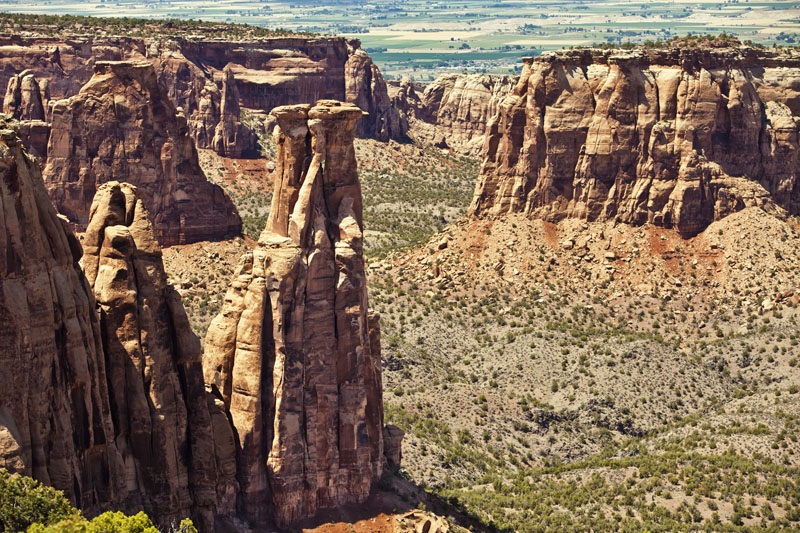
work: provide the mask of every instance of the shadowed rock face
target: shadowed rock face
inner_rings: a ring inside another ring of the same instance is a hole
[[[235,439],[222,405],[205,393],[198,338],[193,334],[178,294],[167,284],[160,251],[144,207],[133,186],[114,182],[103,185],[96,195],[85,240],[85,256],[67,221],[58,216],[46,193],[37,164],[23,151],[11,123],[0,117],[0,314],[0,375],[6,391],[17,391],[0,397],[0,467],[35,478],[59,489],[88,514],[112,507],[132,513],[143,509],[164,528],[190,515],[204,533],[215,531],[215,511],[228,509],[235,489]]]
[[[450,148],[459,153],[474,155],[481,155],[488,121],[496,114],[499,104],[513,89],[514,81],[510,76],[493,76],[482,74],[453,74],[440,77],[425,87],[424,92],[420,95],[412,82],[406,78],[390,90],[392,103],[405,114],[416,139],[420,139],[443,148]]]
[[[521,211],[553,222],[568,217],[617,220],[635,224],[649,223],[676,228],[686,236],[696,234],[713,221],[750,205],[773,210],[775,203],[795,214],[800,208],[798,126],[800,122],[800,58],[743,48],[715,50],[579,51],[552,53],[527,61],[514,92],[503,101],[496,116],[489,122],[484,165],[470,210],[476,217]]]
[[[222,310],[209,327],[203,361],[206,382],[229,409],[241,445],[237,476],[241,487],[240,504],[245,518],[261,523],[272,520],[283,525],[312,515],[321,508],[363,501],[383,469],[382,405],[378,317],[369,314],[364,270],[361,198],[353,145],[357,119],[363,114],[356,106],[321,100],[315,106],[301,105],[275,108],[278,164],[270,218],[255,250],[242,257]]]
[[[125,491],[126,479],[122,455],[117,447],[106,383],[106,363],[92,291],[78,265],[81,247],[65,220],[61,219],[47,196],[38,166],[23,150],[19,138],[11,128],[16,126],[0,115],[0,265],[0,380],[6,393],[0,397],[0,467],[31,476],[62,491],[75,503],[85,509],[95,509],[116,500]]]
[[[217,477],[217,468],[211,419],[204,389],[199,340],[192,331],[178,293],[167,282],[160,249],[143,203],[135,187],[124,183],[110,182],[101,186],[95,195],[83,244],[84,254],[81,262],[96,299],[106,362],[106,376],[116,443],[125,465],[128,492],[123,496],[126,501],[137,501],[144,510],[163,524],[176,523],[190,514],[196,517],[203,531],[213,531]]]
[[[76,96],[54,103],[47,164],[44,175],[49,194],[59,211],[81,226],[87,225],[92,197],[103,182],[122,180],[139,187],[141,199],[152,217],[155,234],[162,246],[217,239],[240,234],[241,220],[231,201],[221,188],[207,181],[198,163],[197,154],[187,130],[186,119],[177,112],[157,82],[154,69],[149,62],[97,62],[94,76]]]

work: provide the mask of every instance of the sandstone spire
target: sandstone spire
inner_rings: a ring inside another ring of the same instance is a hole
[[[198,163],[197,153],[189,136],[185,117],[179,114],[159,85],[152,64],[140,61],[96,62],[93,78],[75,96],[53,104],[52,128],[48,149],[48,159],[44,174],[49,194],[59,211],[81,226],[87,225],[92,197],[101,184],[110,181],[124,181],[140,187],[139,194],[152,219],[156,237],[162,246],[222,238],[240,233],[241,221],[231,201],[221,188],[207,181]]]
[[[114,422],[114,438],[125,463],[128,489],[125,499],[138,501],[143,509],[161,523],[179,522],[184,517],[194,515],[204,531],[213,531],[216,492],[217,470],[211,419],[204,389],[199,341],[192,331],[178,293],[167,282],[160,249],[146,210],[136,188],[126,183],[109,182],[100,186],[93,201],[84,242],[82,265],[96,298],[107,365],[107,384]]]
[[[221,112],[221,118],[216,127],[212,145],[214,150],[221,155],[238,158],[254,151],[255,145],[255,136],[252,130],[240,122],[240,116],[239,95],[233,71],[230,66],[226,66],[223,72],[223,82]]]
[[[222,398],[229,410],[241,445],[239,468],[242,510],[248,519],[259,521],[274,519],[281,525],[312,515],[320,508],[363,501],[383,469],[382,405],[378,316],[369,315],[362,249],[362,203],[353,145],[355,122],[363,113],[354,105],[324,100],[316,104],[279,107],[272,111],[277,119],[278,168],[270,218],[255,250],[242,258],[222,311],[209,327],[203,364],[207,386]]]

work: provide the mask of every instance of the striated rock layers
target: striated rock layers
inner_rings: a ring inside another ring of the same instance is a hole
[[[252,155],[255,150],[255,135],[252,130],[240,122],[239,96],[233,71],[230,67],[226,67],[224,71],[221,111],[221,119],[216,127],[212,147],[218,154],[231,157],[238,158],[244,155]]]
[[[0,34],[0,87],[6,87],[14,74],[29,69],[41,80],[49,80],[52,97],[56,100],[74,96],[92,76],[94,64],[99,61],[147,60],[153,63],[160,84],[174,104],[184,110],[190,133],[198,148],[212,148],[218,123],[225,120],[222,110],[222,94],[227,78],[226,67],[231,67],[235,77],[240,106],[260,111],[268,111],[277,106],[300,103],[312,103],[319,99],[331,98],[355,103],[370,115],[358,126],[357,134],[382,139],[402,139],[405,134],[398,111],[392,107],[382,76],[367,54],[360,47],[360,42],[339,37],[287,37],[232,41],[212,39],[103,37],[99,36],[27,36]]]
[[[526,60],[520,80],[489,124],[483,169],[470,210],[476,216],[523,212],[555,222],[566,217],[615,220],[635,224],[651,223],[676,229],[686,236],[696,234],[713,221],[750,205],[771,209],[776,203],[793,213],[800,211],[800,147],[797,140],[800,123],[800,57],[742,47],[733,49],[677,49],[624,52],[594,50],[557,52]]]
[[[362,248],[362,201],[353,145],[357,119],[363,114],[355,105],[320,100],[316,105],[285,106],[272,110],[277,119],[278,168],[270,217],[256,249],[242,257],[222,310],[209,327],[203,364],[207,386],[228,406],[240,445],[237,477],[241,488],[240,508],[245,518],[260,523],[273,518],[281,525],[312,515],[321,508],[363,501],[384,467],[383,424],[378,316],[369,314]]]
[[[197,153],[189,136],[185,116],[179,115],[157,82],[153,65],[140,61],[98,62],[95,66],[95,74],[76,96],[53,103],[47,163],[44,174],[49,194],[59,211],[79,226],[86,227],[93,195],[101,183],[123,180],[139,187],[139,194],[153,221],[155,233],[162,246],[218,239],[241,233],[241,220],[231,201],[221,188],[207,181],[198,163]]]
[[[496,114],[500,102],[510,93],[514,86],[514,80],[508,76],[493,76],[482,74],[453,74],[439,77],[427,86],[421,96],[412,82],[406,78],[390,90],[392,103],[405,114],[415,138],[429,142],[443,148],[450,148],[459,153],[473,155],[481,155],[488,121]]]

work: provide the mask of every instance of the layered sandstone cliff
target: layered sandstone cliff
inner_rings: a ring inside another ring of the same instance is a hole
[[[44,177],[51,198],[60,212],[69,217],[72,222],[85,227],[88,221],[92,198],[101,184],[110,181],[126,181],[140,188],[140,197],[152,217],[156,237],[163,246],[223,238],[241,233],[241,220],[231,201],[221,188],[207,181],[198,163],[197,153],[189,136],[185,117],[177,112],[158,83],[153,65],[142,61],[100,62],[95,65],[95,74],[76,96],[53,103],[51,129]]]
[[[274,195],[269,220],[256,249],[242,257],[221,313],[212,322],[207,336],[203,364],[207,384],[229,409],[241,446],[239,457],[240,508],[245,518],[261,524],[273,518],[281,525],[312,515],[321,508],[363,501],[383,469],[384,458],[379,334],[377,316],[369,314],[363,256],[362,201],[353,145],[357,119],[363,115],[358,107],[333,101],[321,101],[316,104],[275,108],[278,157]]]
[[[450,148],[459,153],[473,155],[481,155],[488,121],[497,113],[500,102],[510,93],[514,86],[514,80],[508,76],[493,76],[482,74],[453,74],[440,77],[425,87],[424,92],[420,95],[416,86],[407,77],[390,89],[391,100],[395,107],[404,113],[415,138],[443,148]]]
[[[265,112],[282,105],[313,102],[327,98],[348,101],[358,104],[369,115],[358,128],[358,135],[386,140],[404,138],[405,132],[398,111],[391,105],[382,76],[367,54],[360,47],[360,42],[339,37],[293,37],[267,38],[237,41],[157,37],[144,39],[125,37],[76,36],[69,37],[0,35],[0,87],[6,87],[14,74],[29,70],[40,80],[49,80],[53,100],[74,96],[92,78],[94,65],[97,61],[147,60],[154,64],[159,83],[176,106],[182,109],[187,119],[190,134],[198,148],[212,148],[218,124],[225,119],[222,113],[222,93],[227,75],[226,66],[233,70],[241,107]]]
[[[725,49],[684,49],[617,51],[601,50],[563,51],[526,60],[524,70],[512,94],[501,103],[497,114],[489,123],[484,165],[470,211],[479,217],[519,211],[554,221],[569,217],[616,220],[638,225],[646,222],[676,229],[685,235],[694,235],[712,222],[749,205],[772,209],[776,204],[795,214],[800,208],[800,147],[797,142],[800,125],[800,56],[741,47]]]

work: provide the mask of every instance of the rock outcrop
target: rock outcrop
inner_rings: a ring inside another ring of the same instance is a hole
[[[174,105],[182,111],[186,117],[190,135],[198,149],[208,149],[212,147],[216,130],[221,118],[222,92],[215,82],[212,74],[184,56],[179,42],[172,40],[150,42],[147,47],[147,57],[154,65],[159,82]]]
[[[726,49],[678,49],[623,51],[594,50],[553,52],[525,62],[523,73],[512,94],[503,101],[495,118],[489,122],[484,165],[470,211],[478,217],[520,211],[555,222],[567,217],[614,220],[635,224],[651,223],[676,229],[685,236],[696,234],[713,221],[753,204],[770,210],[776,204],[795,214],[800,210],[800,147],[797,140],[800,123],[800,57],[742,47]]]
[[[240,122],[239,96],[233,71],[230,67],[225,67],[224,72],[221,111],[221,118],[216,127],[214,138],[212,144],[213,149],[220,155],[236,158],[240,158],[244,155],[252,155],[255,150],[255,135],[252,130]]]
[[[390,139],[403,139],[408,133],[408,121],[403,119],[398,111],[393,105],[389,97],[386,83],[377,66],[373,63],[371,58],[364,50],[360,49],[360,41],[352,40],[350,48],[350,55],[344,67],[345,71],[345,101],[354,104],[367,114],[357,124],[357,136],[371,138],[386,142]]]
[[[92,199],[101,183],[123,180],[139,187],[139,194],[153,221],[155,233],[162,246],[218,239],[241,233],[241,220],[231,201],[221,188],[207,181],[198,163],[197,153],[189,136],[185,117],[177,112],[158,83],[153,66],[143,60],[117,62],[98,62],[95,66],[95,75],[76,96],[53,103],[52,126],[44,175],[49,194],[59,211],[81,227],[86,227]]]
[[[415,138],[435,145],[442,148],[449,148],[459,153],[471,155],[480,155],[483,145],[488,122],[496,113],[500,102],[510,93],[514,86],[514,80],[508,76],[493,76],[482,74],[453,74],[440,77],[425,87],[421,97],[414,84],[406,78],[393,86],[390,92],[392,101],[395,107],[404,113]]]
[[[114,183],[104,184],[97,193],[85,242],[86,256],[67,221],[59,216],[48,198],[37,163],[25,153],[12,123],[0,117],[0,302],[0,377],[7,393],[0,398],[0,467],[29,476],[63,491],[76,506],[91,514],[111,507],[129,512],[144,510],[164,528],[190,515],[203,533],[215,531],[215,512],[230,505],[230,493],[235,491],[235,440],[226,415],[204,390],[199,341],[191,330],[178,294],[167,284],[159,248],[142,202],[131,185]]]
[[[37,163],[25,153],[12,123],[0,117],[0,283],[0,378],[5,392],[0,398],[0,467],[33,477],[64,492],[75,504],[87,509],[99,508],[116,499],[124,490],[127,483],[123,459],[117,447],[106,381],[106,363],[92,291],[78,265],[81,247],[65,220],[59,217],[47,195]]]
[[[380,351],[377,315],[369,315],[363,257],[362,201],[353,145],[357,119],[363,114],[355,105],[320,100],[315,106],[300,105],[275,108],[278,157],[273,201],[269,219],[256,248],[242,257],[222,310],[209,327],[203,361],[206,383],[230,411],[240,446],[238,470],[241,512],[246,519],[261,523],[287,524],[315,513],[318,509],[364,500],[384,467]]]
[[[194,515],[203,531],[213,531],[216,498],[217,472],[214,435],[204,387],[200,343],[192,331],[179,295],[167,281],[160,249],[145,207],[135,187],[125,183],[109,182],[100,186],[94,198],[83,243],[84,254],[81,263],[96,299],[106,363],[106,382],[114,427],[114,438],[125,465],[126,492],[120,500],[134,503],[163,524],[178,523],[184,517]],[[232,446],[227,454],[233,456]]]
[[[47,79],[39,81],[29,69],[11,77],[8,83],[3,105],[3,112],[13,118],[18,120],[20,124],[19,133],[21,139],[29,154],[34,155],[42,162],[46,159],[46,152],[50,129],[49,125],[46,121],[49,98],[49,83]]]

